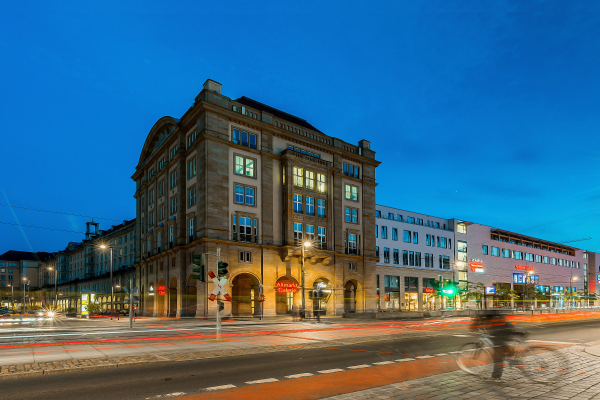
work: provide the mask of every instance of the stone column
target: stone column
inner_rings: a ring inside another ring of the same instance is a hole
[[[405,277],[403,276],[399,276],[399,296],[400,300],[399,302],[400,306],[400,310],[408,308],[407,307],[405,303],[404,308],[402,305],[405,301]]]

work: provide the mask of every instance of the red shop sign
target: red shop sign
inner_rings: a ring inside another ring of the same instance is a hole
[[[480,270],[483,270],[484,266],[482,263],[478,262],[471,262],[469,265],[471,269],[472,272],[483,272]]]
[[[423,292],[426,293],[435,293],[435,289],[433,288],[423,288]]]
[[[288,282],[277,282],[276,284],[276,288],[279,293],[296,293],[298,290],[298,283]]]
[[[532,271],[534,270],[534,267],[530,266],[516,265],[515,266],[516,269]]]
[[[164,286],[158,286],[158,295],[165,295],[166,291],[166,287]]]

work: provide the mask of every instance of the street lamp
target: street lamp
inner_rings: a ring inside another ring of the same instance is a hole
[[[111,296],[111,321],[113,316],[114,310],[114,297],[113,276],[113,247],[109,246],[105,244],[101,244],[99,247],[104,250],[106,249],[110,249],[110,274]]]
[[[575,281],[579,278],[577,276],[573,277],[571,272],[570,285],[570,295],[571,299],[570,304],[570,308],[573,308],[573,302],[574,298],[573,293],[573,281]]]
[[[57,276],[58,270],[56,270],[54,274],[55,276],[55,308],[58,308],[57,299]],[[47,269],[51,271],[53,270],[53,267],[48,267]]]
[[[305,248],[311,247],[311,243],[307,241],[306,241],[302,243],[301,248],[301,275],[302,297],[302,309],[303,317],[305,317]]]
[[[24,283],[25,287],[24,291],[23,292],[23,314],[25,314],[25,310],[26,296],[27,298],[26,294],[29,284],[30,284],[29,280],[30,279],[25,277],[23,278],[22,278],[24,282],[27,281],[27,283]]]

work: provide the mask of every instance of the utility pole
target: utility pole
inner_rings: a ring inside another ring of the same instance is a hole
[[[129,327],[132,328],[133,318],[133,280],[131,276],[130,277],[130,291],[129,295],[130,299],[130,304],[129,323]]]

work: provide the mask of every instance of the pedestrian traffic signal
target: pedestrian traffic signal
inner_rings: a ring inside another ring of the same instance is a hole
[[[224,303],[222,302],[218,302],[218,308],[219,312],[224,310]]]
[[[193,258],[192,264],[199,268],[193,268],[192,271],[196,273],[198,273],[193,275],[192,274],[192,278],[196,279],[202,282],[205,282],[205,276],[204,272],[205,264],[205,254],[201,253],[203,254],[196,255],[192,255],[192,260]]]
[[[221,261],[218,264],[218,275],[219,277],[226,276],[228,273],[228,269],[227,271],[228,265],[229,264]]]
[[[265,301],[265,296],[264,295],[260,295],[260,299],[261,303],[263,301]]]

